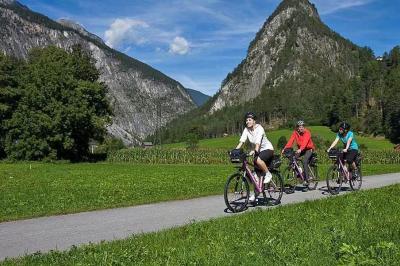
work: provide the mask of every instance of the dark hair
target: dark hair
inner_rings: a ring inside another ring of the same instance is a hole
[[[256,120],[256,116],[254,112],[248,112],[246,113],[244,118],[247,119],[247,118],[251,118],[255,120]]]
[[[340,122],[339,129],[341,128],[346,131],[348,131],[350,128],[350,124],[349,124],[346,122],[342,122],[341,124]]]

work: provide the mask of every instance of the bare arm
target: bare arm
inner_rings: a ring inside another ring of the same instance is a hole
[[[345,148],[344,152],[348,152],[347,151],[351,143],[353,138],[351,137],[350,137],[347,142],[346,144],[346,148]]]
[[[329,152],[333,147],[335,147],[336,146],[339,140],[339,139],[337,136],[336,138],[333,142],[328,149]]]
[[[258,152],[260,151],[260,144],[258,143],[256,143],[255,147],[255,151]]]
[[[240,149],[244,143],[245,142],[239,142],[239,143],[236,148],[236,149]]]

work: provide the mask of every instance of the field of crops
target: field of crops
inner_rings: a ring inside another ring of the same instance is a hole
[[[133,148],[129,149],[125,149],[114,152],[108,155],[107,161],[112,163],[121,162],[157,164],[229,164],[230,162],[227,150],[219,149],[199,149],[195,150],[177,149],[162,149],[156,148],[150,149]],[[400,164],[400,152],[392,150],[366,150],[362,152],[363,163],[368,164]],[[325,164],[330,163],[330,160],[324,150],[318,150],[318,159],[320,163]]]
[[[4,265],[177,265],[355,265],[397,265],[400,260],[400,225],[399,221],[400,205],[400,184],[385,188],[348,194],[340,197],[335,197],[267,210],[248,212],[242,215],[193,224],[156,233],[134,236],[128,239],[75,248],[65,252],[53,252],[43,255],[39,254],[28,256],[18,260],[6,261]]]
[[[155,165],[124,163],[70,164],[35,163],[31,164],[27,163],[8,164],[2,163],[0,167],[0,222],[19,219],[100,209],[135,205],[170,200],[194,198],[209,195],[223,194],[223,189],[227,176],[235,171],[233,165]],[[364,175],[395,172],[400,172],[400,164],[388,164],[386,165],[364,165],[363,169]],[[324,177],[328,165],[320,165],[320,175]]]
[[[199,148],[223,149],[228,150],[234,148],[238,143],[240,136],[230,136],[222,138],[209,139],[199,140]],[[357,142],[361,145],[365,146],[369,150],[380,150],[385,149],[392,150],[394,145],[387,140],[386,139],[369,137],[358,136],[356,135]],[[335,139],[336,133],[332,132],[328,127],[320,126],[313,126],[307,127],[315,137],[317,135],[323,139],[323,140],[331,142]],[[281,136],[285,136],[288,140],[293,130],[284,129],[282,130],[277,130],[266,132],[268,138],[274,146],[277,147],[278,140]],[[165,148],[185,148],[187,144],[183,143],[176,143],[174,144],[168,144],[162,146]],[[325,149],[328,147],[317,147],[321,149]]]

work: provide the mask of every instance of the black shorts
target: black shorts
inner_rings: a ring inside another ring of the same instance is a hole
[[[343,154],[343,158],[341,158],[345,160],[350,164],[352,164],[355,160],[356,157],[358,153],[358,150],[352,149],[351,149],[347,151],[348,152]]]
[[[266,149],[268,150],[264,150],[259,153],[259,155],[254,157],[254,158],[256,161],[257,157],[264,161],[268,167],[271,162],[273,158],[274,152],[273,150]]]

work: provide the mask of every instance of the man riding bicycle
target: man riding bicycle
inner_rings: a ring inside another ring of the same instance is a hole
[[[261,170],[264,177],[264,183],[270,182],[272,175],[269,171],[267,165],[269,165],[273,157],[274,151],[273,147],[271,143],[266,136],[263,127],[259,124],[256,123],[256,116],[253,112],[249,112],[245,114],[246,128],[244,129],[236,149],[240,149],[244,143],[248,140],[254,146],[254,150],[249,153],[254,156],[254,164]],[[250,196],[250,201],[255,201],[255,195]]]
[[[304,166],[304,176],[307,183],[309,176],[309,169],[308,165],[315,149],[315,146],[311,138],[311,134],[309,130],[304,127],[305,125],[304,121],[300,120],[296,123],[296,127],[287,143],[281,153],[283,153],[286,148],[292,148],[293,143],[296,142],[298,148],[296,151],[296,157],[304,156],[302,161]]]
[[[336,138],[328,149],[327,152],[329,152],[332,148],[336,146],[339,140],[343,143],[344,147],[343,152],[341,159],[347,162],[349,165],[353,170],[353,177],[356,178],[358,174],[358,169],[355,160],[359,152],[359,148],[357,143],[355,139],[354,133],[350,130],[350,125],[346,122],[342,122],[339,126],[339,130],[336,136]]]

